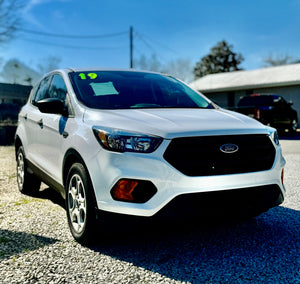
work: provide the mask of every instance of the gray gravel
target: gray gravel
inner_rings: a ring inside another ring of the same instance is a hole
[[[154,224],[147,229],[134,228],[115,231],[115,238],[105,239],[91,247],[83,247],[74,241],[69,231],[64,210],[61,205],[62,201],[52,190],[44,186],[39,199],[19,194],[16,184],[14,153],[13,147],[0,147],[0,283],[300,283],[300,174],[300,154],[289,153],[285,155],[287,162],[285,178],[287,191],[287,198],[283,205],[272,209],[258,218],[242,223],[220,223],[191,225],[187,224],[171,224],[160,226]]]

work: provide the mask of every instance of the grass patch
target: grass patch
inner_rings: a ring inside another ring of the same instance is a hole
[[[29,199],[23,198],[19,200],[14,202],[14,205],[17,206],[24,205],[34,202],[44,202],[46,201],[41,199],[35,198]]]
[[[9,181],[11,181],[11,180],[16,178],[17,176],[17,174],[15,173],[12,174],[8,176]]]
[[[19,200],[14,202],[14,205],[17,206],[24,205],[29,203],[33,201],[28,199],[23,198]]]

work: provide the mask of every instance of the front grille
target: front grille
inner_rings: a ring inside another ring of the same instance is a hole
[[[273,165],[275,157],[275,149],[268,135],[227,135],[225,136],[212,136],[196,137],[176,138],[172,140],[164,154],[164,159],[179,171],[188,176],[206,176],[219,175],[234,174],[269,170]],[[238,151],[231,153],[225,153],[220,150],[220,147],[226,144],[234,144],[238,146]]]

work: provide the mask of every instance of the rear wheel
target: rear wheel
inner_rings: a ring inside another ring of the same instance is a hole
[[[39,190],[41,183],[41,182],[37,177],[32,174],[29,173],[23,147],[21,146],[18,148],[16,160],[17,158],[17,180],[19,191],[24,194],[33,194]]]
[[[69,171],[66,184],[66,209],[69,226],[71,232],[73,236],[79,243],[84,244],[90,244],[94,240],[96,224],[95,199],[92,190],[92,185],[89,178],[87,171],[81,163],[76,163],[72,165]]]

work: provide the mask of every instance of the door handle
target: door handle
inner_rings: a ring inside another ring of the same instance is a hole
[[[37,123],[41,128],[42,130],[43,126],[43,120],[41,118]]]
[[[24,116],[24,118],[27,122],[27,112]]]

